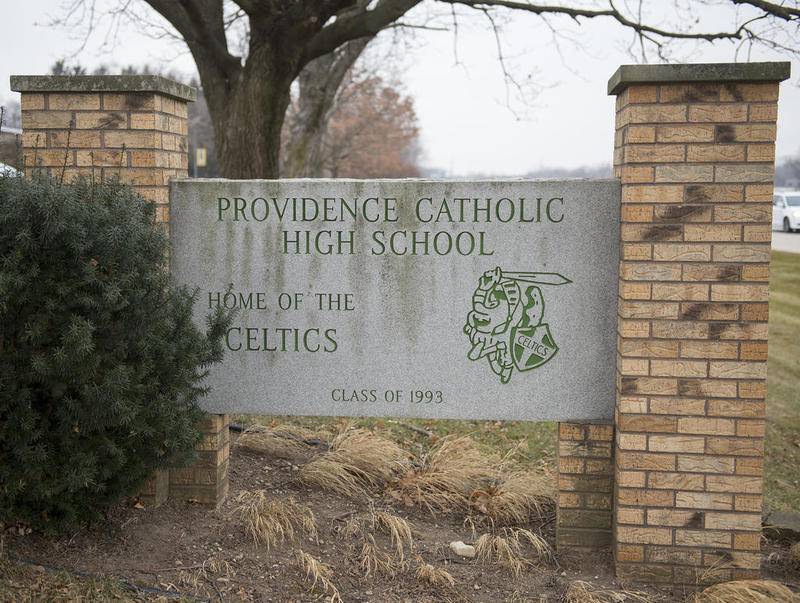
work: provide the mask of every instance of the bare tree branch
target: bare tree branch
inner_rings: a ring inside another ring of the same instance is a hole
[[[495,7],[499,7],[532,13],[537,15],[556,14],[567,16],[578,22],[582,19],[609,18],[641,35],[650,35],[649,40],[653,42],[652,36],[668,39],[699,40],[710,42],[721,40],[738,40],[746,38],[756,39],[766,42],[762,37],[748,28],[752,20],[741,25],[734,30],[711,32],[685,32],[660,28],[628,18],[614,6],[613,2],[609,2],[610,9],[592,9],[553,5],[542,5],[512,0],[436,0],[444,3],[465,5],[478,10],[485,10]],[[753,6],[760,4],[773,5],[771,3],[754,0],[730,0],[735,4],[747,4]],[[770,14],[779,15],[770,11],[766,11]],[[787,9],[791,12],[796,9]]]

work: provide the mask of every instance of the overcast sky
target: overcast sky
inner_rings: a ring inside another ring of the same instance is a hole
[[[518,82],[532,82],[528,101],[521,102],[513,85],[507,86],[499,63],[496,41],[486,21],[477,15],[461,19],[457,38],[451,31],[417,30],[401,52],[395,70],[415,102],[422,137],[424,164],[452,176],[478,173],[514,176],[537,168],[608,164],[611,160],[613,133],[613,99],[606,94],[606,83],[619,64],[634,62],[625,50],[630,36],[608,21],[589,22],[579,28],[564,22],[575,35],[581,49],[563,39],[557,46],[548,28],[536,16],[516,14],[500,23],[508,69]],[[4,10],[0,25],[0,100],[10,98],[9,79],[10,74],[45,74],[55,60],[79,50],[80,42],[73,31],[47,24],[61,13],[62,0],[0,0],[0,4],[13,5],[13,10]],[[104,45],[104,30],[93,37],[76,58],[89,68],[100,63],[116,65],[160,65],[190,74],[194,69],[190,56],[173,42],[146,37],[132,25],[119,30],[116,45]],[[800,62],[792,62],[793,79],[782,84],[777,145],[778,158],[800,154]],[[693,62],[713,62],[733,60],[733,46],[726,43],[710,48],[678,47],[679,56]],[[769,51],[756,50],[750,60],[787,60]],[[427,21],[427,10],[418,12],[411,21]],[[116,4],[115,0],[96,0],[98,6]],[[730,22],[721,20],[713,24],[724,30]],[[446,26],[447,20],[437,20],[432,24]]]

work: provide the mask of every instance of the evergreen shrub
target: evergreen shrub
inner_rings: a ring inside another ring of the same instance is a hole
[[[191,322],[196,293],[173,285],[166,269],[168,240],[163,228],[156,224],[154,207],[131,190],[117,183],[93,184],[84,180],[66,186],[48,178],[0,177],[0,522],[20,521],[41,529],[56,530],[95,518],[123,495],[134,493],[155,469],[189,463],[200,435],[196,426],[202,415],[196,403],[203,393],[202,378],[209,365],[222,359],[221,340],[231,318],[218,310],[208,317],[205,333]]]

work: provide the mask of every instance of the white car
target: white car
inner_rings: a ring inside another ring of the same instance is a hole
[[[781,229],[785,232],[791,232],[800,228],[800,191],[784,191],[775,193],[773,199],[772,225],[773,229]]]

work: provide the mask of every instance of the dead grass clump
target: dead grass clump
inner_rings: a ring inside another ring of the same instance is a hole
[[[300,549],[295,554],[297,564],[304,573],[307,580],[312,582],[310,589],[312,592],[319,585],[322,592],[329,597],[328,600],[331,603],[343,603],[338,589],[332,581],[333,571],[331,567]]]
[[[798,597],[787,587],[775,581],[763,580],[742,580],[722,583],[711,586],[699,593],[694,594],[690,603],[797,603]]]
[[[379,548],[372,534],[365,534],[361,541],[361,547],[359,555],[359,565],[363,573],[364,577],[374,576],[380,574],[392,576],[397,572],[405,568],[405,564],[401,560],[397,561],[390,555]]]
[[[339,533],[342,540],[348,544],[348,554],[354,564],[360,567],[365,577],[380,574],[392,576],[409,568],[406,555],[413,547],[413,536],[410,525],[401,517],[385,512],[371,512],[367,514],[363,514],[350,518]],[[387,549],[377,542],[373,533],[374,529],[387,533],[391,540],[391,548]]]
[[[649,603],[661,600],[662,598],[642,591],[634,591],[623,589],[618,589],[600,588],[594,587],[591,583],[583,581],[576,581],[571,583],[563,595],[562,600],[565,603],[619,603],[623,601],[633,603]]]
[[[796,542],[798,543],[793,544],[790,549],[789,556],[790,562],[796,567],[800,570],[800,542]]]
[[[307,440],[318,439],[318,434],[310,430],[297,426],[286,424],[282,424],[274,427],[253,426],[244,431],[238,438],[236,445],[240,447],[258,452],[272,457],[288,459],[300,457],[312,452],[312,448],[307,444]]]
[[[471,494],[494,476],[496,460],[482,454],[470,437],[445,437],[423,457],[420,467],[408,472],[397,483],[397,488],[393,494],[408,504],[418,504],[427,507],[432,513],[453,511],[467,508]]]
[[[388,533],[391,539],[392,544],[395,548],[396,555],[402,561],[405,556],[405,549],[412,550],[414,542],[411,526],[405,519],[394,514],[382,511],[378,511],[373,514],[373,524],[380,529],[382,529]]]
[[[317,529],[314,515],[310,508],[300,504],[290,497],[270,499],[264,490],[249,492],[243,492],[237,498],[238,505],[236,510],[248,533],[257,545],[263,544],[268,549],[274,545],[288,541],[293,541],[297,532],[301,533],[307,537],[317,539]]]
[[[188,588],[195,592],[202,592],[208,595],[213,591],[210,590],[220,577],[230,582],[230,578],[236,576],[236,572],[234,568],[228,561],[212,557],[203,561],[201,565],[192,569],[179,570],[174,582],[161,583],[168,590],[184,591]]]
[[[555,558],[552,548],[541,536],[525,529],[516,529],[504,528],[500,533],[496,534],[485,533],[475,542],[476,556],[482,564],[495,564],[510,570],[515,576],[519,576],[523,569],[527,567],[551,563]]]
[[[437,567],[423,561],[421,557],[417,557],[418,564],[415,571],[415,576],[418,580],[427,584],[438,588],[445,587],[451,587],[455,586],[455,579],[449,572],[442,568]]]
[[[408,454],[394,442],[365,430],[348,426],[332,440],[329,450],[301,468],[300,479],[305,483],[352,497],[359,496],[383,487],[408,467]]]
[[[497,525],[516,525],[529,523],[533,518],[541,518],[554,501],[554,496],[552,480],[543,474],[526,471],[513,471],[508,474],[500,477],[496,483],[486,488],[477,490],[470,497],[471,506]]]

